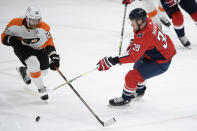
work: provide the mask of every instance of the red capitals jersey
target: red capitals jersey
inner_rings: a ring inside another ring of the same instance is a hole
[[[158,63],[164,63],[169,62],[176,53],[175,47],[174,47],[173,43],[168,35],[165,34],[160,30],[156,24],[154,24],[150,18],[147,18],[147,24],[145,28],[134,34],[134,39],[130,44],[128,48],[126,53],[119,56],[119,59],[120,63],[134,63],[136,62],[143,56],[150,60],[155,61]]]

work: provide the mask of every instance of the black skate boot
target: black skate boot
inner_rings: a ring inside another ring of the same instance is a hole
[[[109,100],[109,104],[113,106],[122,106],[127,104],[131,102],[131,99],[135,98],[133,95],[130,100],[126,100],[121,97],[116,98]]]
[[[122,96],[120,97],[109,100],[109,104],[113,106],[122,106],[127,104],[131,102],[131,100],[135,98],[135,92],[131,92],[126,90],[127,89],[123,89]]]
[[[165,17],[161,17],[160,20],[162,24],[168,27],[172,26],[171,25],[170,21]]]
[[[18,66],[16,69],[20,75],[23,80],[26,84],[30,84],[31,83],[31,79],[29,75],[28,75],[26,71],[27,69],[27,67],[25,67],[21,66],[21,67],[18,68]]]
[[[43,100],[45,101],[48,100],[48,94],[47,94],[45,95],[44,95],[40,97],[42,101]],[[41,93],[45,93],[46,91],[46,87],[45,87],[41,89],[38,89],[38,92]]]
[[[179,39],[185,48],[186,47],[187,47],[191,45],[191,44],[187,38],[186,36],[182,36],[184,37],[179,37]]]
[[[146,86],[144,85],[139,85],[137,86],[136,95],[137,97],[141,97],[145,94]]]

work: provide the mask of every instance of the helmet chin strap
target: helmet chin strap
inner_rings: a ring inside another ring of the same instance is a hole
[[[145,21],[143,19],[141,24],[138,23],[138,20],[136,20],[137,26],[138,26],[138,30],[135,32],[137,33],[141,30],[140,26],[145,22],[146,22],[147,25],[147,22]]]
[[[139,29],[135,32],[137,33],[141,30],[140,27],[142,24],[140,24],[139,25],[138,20],[135,20],[137,24],[138,28]]]

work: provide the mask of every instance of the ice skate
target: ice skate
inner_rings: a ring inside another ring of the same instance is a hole
[[[27,67],[21,66],[22,67],[17,67],[16,69],[25,83],[28,84],[32,83],[31,82],[31,79],[29,75],[28,75],[26,71],[27,71]]]
[[[44,95],[39,98],[42,98],[40,99],[44,101],[48,100],[48,94]],[[47,91],[45,86],[44,88],[40,89],[38,89],[38,92],[41,93],[45,93]]]
[[[160,20],[162,24],[168,27],[172,26],[171,25],[170,21],[165,17],[161,17]]]
[[[109,104],[113,106],[122,106],[130,103],[131,102],[131,98],[130,100],[126,100],[121,97],[117,97],[119,98],[116,98],[109,100]],[[132,99],[136,97],[132,96]]]
[[[140,97],[144,96],[146,88],[147,87],[143,85],[143,86],[138,85],[138,87],[136,91],[136,97]]]
[[[184,37],[179,37],[179,39],[185,48],[186,47],[187,47],[191,45],[191,44],[187,38],[186,36],[182,36]]]

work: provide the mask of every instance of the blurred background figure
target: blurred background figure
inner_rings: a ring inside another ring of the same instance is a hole
[[[180,7],[188,13],[197,25],[197,5],[195,0],[161,0],[161,2],[166,12],[172,21],[174,29],[179,39],[185,48],[191,45],[190,41],[188,39],[185,35],[184,26],[184,18],[182,13],[180,9]]]

